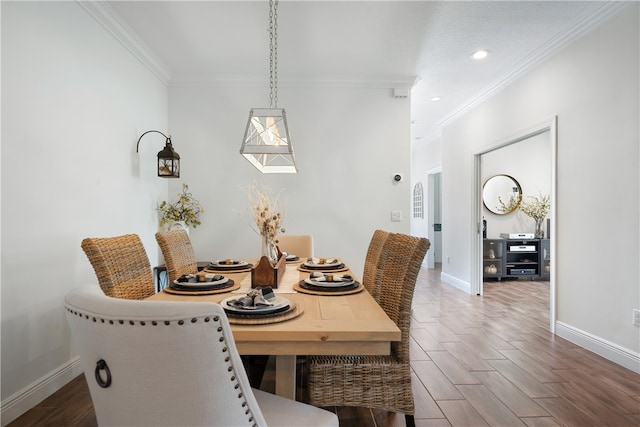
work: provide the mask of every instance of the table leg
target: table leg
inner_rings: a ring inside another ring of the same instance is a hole
[[[296,355],[277,355],[276,358],[275,394],[284,397],[295,400],[296,394]]]

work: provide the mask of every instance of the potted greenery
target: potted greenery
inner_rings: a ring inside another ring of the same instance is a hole
[[[519,209],[526,215],[535,220],[535,238],[544,238],[543,222],[550,210],[550,196],[540,194],[539,197],[533,196],[526,196],[529,201],[523,200],[519,206]]]
[[[162,201],[159,207],[160,217],[160,227],[167,226],[170,230],[175,224],[179,224],[186,228],[190,227],[197,228],[198,225],[201,225],[200,216],[204,211],[199,201],[194,198],[192,194],[188,190],[188,184],[182,183],[182,192],[178,194],[178,199],[174,202]]]

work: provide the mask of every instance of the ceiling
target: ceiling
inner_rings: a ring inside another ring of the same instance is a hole
[[[278,75],[280,87],[296,84],[332,84],[398,88],[411,87],[412,138],[414,143],[428,142],[437,134],[440,126],[472,104],[474,100],[499,86],[542,56],[602,9],[604,2],[553,1],[333,1],[282,0],[278,8]],[[113,1],[108,3],[167,69],[169,85],[195,82],[250,82],[268,84],[268,1]],[[470,54],[479,49],[490,50],[489,56],[481,61],[471,59]],[[437,102],[430,101],[435,96],[442,98]]]

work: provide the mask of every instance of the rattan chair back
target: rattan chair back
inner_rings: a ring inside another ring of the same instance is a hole
[[[380,257],[383,264],[380,285],[379,303],[386,313],[397,325],[401,331],[401,341],[391,343],[391,354],[387,356],[308,356],[308,385],[310,402],[317,406],[352,406],[378,409],[405,414],[407,426],[414,426],[415,407],[411,384],[411,372],[409,350],[409,329],[411,314],[411,306],[416,282],[422,262],[430,245],[430,240],[397,233],[389,236],[383,246]]]
[[[138,235],[134,234],[127,234],[121,236],[102,238],[87,238],[82,241],[81,246],[93,267],[102,291],[108,296],[125,299],[143,299],[155,294],[154,281],[146,251]]]
[[[394,234],[384,263],[381,279],[381,290],[379,303],[388,316],[393,320],[402,332],[402,338],[400,342],[392,342],[391,353],[397,358],[400,363],[409,363],[409,340],[411,309],[415,286],[422,262],[430,246],[429,239],[400,234]]]
[[[382,272],[391,241],[390,237],[394,234],[383,230],[375,230],[372,236],[367,252],[363,271],[362,284],[378,303],[379,302]]]
[[[198,271],[196,258],[194,252],[189,236],[185,230],[180,229],[161,232],[156,233],[155,237],[164,257],[167,269],[168,279],[171,282],[186,274],[196,274]]]

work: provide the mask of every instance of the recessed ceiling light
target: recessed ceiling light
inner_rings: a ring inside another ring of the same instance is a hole
[[[484,50],[478,50],[471,55],[472,58],[477,60],[486,58],[488,56],[489,52],[490,51]]]
[[[431,101],[436,102],[441,100],[441,98],[437,96],[435,96],[431,98]]]

